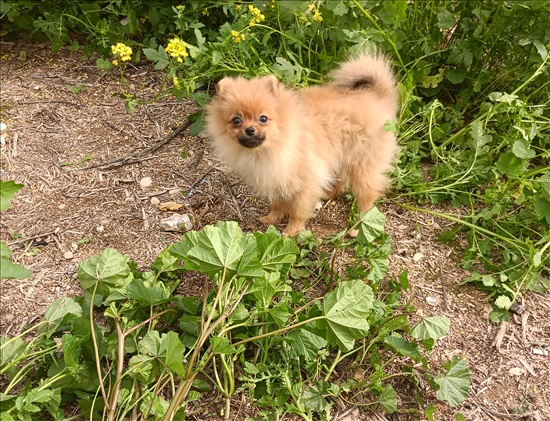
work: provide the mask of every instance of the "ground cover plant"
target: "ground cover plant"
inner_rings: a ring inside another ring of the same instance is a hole
[[[507,320],[510,308],[525,290],[547,291],[550,259],[549,96],[548,59],[550,6],[546,2],[354,1],[312,2],[190,2],[152,7],[143,2],[97,2],[82,4],[70,2],[0,2],[5,37],[17,34],[18,27],[50,39],[54,49],[65,45],[105,54],[97,65],[122,75],[121,96],[130,112],[140,106],[140,91],[124,85],[124,68],[145,59],[167,75],[159,95],[187,96],[205,104],[211,84],[223,74],[261,75],[272,72],[292,86],[319,83],[334,62],[357,50],[374,48],[384,51],[393,61],[399,76],[403,106],[398,124],[402,149],[395,173],[395,189],[390,199],[404,208],[427,212],[422,204],[450,201],[458,211],[436,215],[456,222],[456,227],[442,236],[441,241],[453,242],[464,234],[469,242],[461,264],[474,272],[468,281],[490,292],[493,321]],[[390,282],[390,291],[379,285],[386,272],[390,241],[379,228],[369,235],[372,215],[363,222],[364,238],[349,246],[336,237],[318,244],[312,238],[299,238],[296,245],[269,232],[243,235],[234,224],[223,224],[190,234],[159,257],[149,273],[137,271],[130,261],[111,250],[82,264],[79,274],[85,297],[55,303],[39,326],[31,328],[36,337],[25,352],[23,338],[2,339],[2,372],[11,378],[2,398],[2,416],[29,420],[43,409],[60,418],[59,405],[71,396],[79,396],[82,410],[119,420],[134,410],[160,420],[214,386],[227,399],[239,391],[256,398],[267,419],[269,413],[295,413],[306,419],[327,416],[336,395],[350,400],[362,398],[391,412],[397,409],[388,363],[395,354],[409,358],[405,368],[415,380],[414,362],[427,366],[427,353],[448,328],[445,320],[407,320],[408,309],[398,304],[399,291],[407,285],[406,273]],[[441,398],[455,405],[464,397],[469,379],[462,361],[454,359],[444,371],[421,370]],[[209,290],[201,297],[173,297],[171,292],[189,270],[203,274]],[[331,252],[348,252],[351,246],[357,260],[368,260],[367,268],[352,264],[343,278],[326,261]],[[334,372],[343,360],[354,370],[367,365],[367,375],[346,385],[334,381]],[[360,318],[348,317],[355,325],[342,325],[337,306],[351,308]],[[306,295],[312,286],[324,285],[326,296]],[[287,288],[296,281],[305,285],[303,296]],[[346,300],[351,294],[362,298],[361,303]],[[200,132],[200,114],[193,129]],[[165,396],[176,396],[170,407]],[[24,387],[24,394],[10,396]]]

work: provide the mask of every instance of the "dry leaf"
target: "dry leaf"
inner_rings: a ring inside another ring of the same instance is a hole
[[[158,207],[161,211],[176,211],[180,209],[184,206],[183,204],[179,204],[175,202],[163,202],[159,204]]]

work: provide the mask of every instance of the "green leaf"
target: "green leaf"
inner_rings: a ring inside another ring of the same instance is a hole
[[[266,233],[255,232],[254,236],[256,240],[256,247],[262,267],[266,270],[284,272],[285,274],[291,264],[296,261],[296,257],[300,250],[296,245],[295,240],[281,236],[276,232],[268,230]]]
[[[382,392],[378,398],[380,403],[386,412],[392,414],[396,412],[398,403],[397,394],[395,390],[391,384],[387,384]]]
[[[498,308],[503,309],[509,309],[513,303],[512,302],[509,297],[504,295],[500,295],[495,301],[495,304]]]
[[[471,128],[470,133],[471,137],[468,141],[468,144],[477,154],[481,154],[487,150],[486,145],[492,140],[492,136],[486,134],[480,121],[476,120],[471,124]]]
[[[456,18],[451,12],[447,10],[443,10],[437,14],[437,27],[444,30],[452,28],[455,24],[456,22]]]
[[[535,202],[534,207],[537,214],[541,219],[545,219],[546,223],[550,224],[550,200],[547,199],[543,197],[539,197]]]
[[[446,77],[450,82],[454,84],[458,84],[462,83],[466,79],[467,73],[464,69],[458,68],[460,69],[451,69],[446,73]]]
[[[369,243],[373,241],[377,238],[384,233],[385,217],[375,206],[372,209],[365,213],[361,215],[361,221],[359,225],[358,230],[357,241],[364,243]]]
[[[447,317],[443,316],[436,316],[432,317],[428,317],[418,324],[412,329],[410,333],[412,337],[423,340],[428,339],[436,339],[440,338],[444,336],[449,332],[450,328],[450,321]]]
[[[531,159],[535,157],[536,153],[534,150],[530,149],[530,145],[526,139],[520,139],[515,141],[512,147],[512,151],[517,158],[524,159]]]
[[[372,289],[360,280],[341,282],[336,289],[326,294],[323,303],[323,313],[326,318],[327,330],[327,339],[329,343],[338,345],[339,348],[345,351],[350,351],[353,347],[355,339],[362,338],[368,333],[369,325],[368,319],[373,307],[374,297]]]
[[[152,357],[156,357],[160,356],[161,352],[161,340],[159,332],[156,330],[152,330],[147,332],[143,338],[138,342],[138,351],[142,354],[148,355]]]
[[[407,356],[415,360],[419,360],[422,356],[418,347],[416,344],[411,343],[405,339],[397,332],[393,332],[392,334],[388,336],[384,339],[384,343],[401,355]]]
[[[168,56],[163,46],[158,46],[158,49],[148,48],[143,48],[143,52],[147,59],[155,63],[154,69],[158,70],[162,70],[166,68],[170,63]]]
[[[166,365],[174,372],[183,378],[185,375],[185,370],[183,366],[185,347],[176,333],[172,331],[162,335],[161,351],[165,358]]]
[[[99,255],[93,256],[89,259],[81,262],[77,270],[81,286],[85,290],[91,294],[94,290],[96,283],[97,287],[96,293],[107,297],[117,289],[124,289],[131,281],[133,277],[128,263],[128,259],[117,251],[111,248],[107,248]]]
[[[213,226],[208,225],[200,232],[191,231],[185,234],[182,241],[172,246],[170,251],[184,260],[185,269],[196,270],[207,275],[213,279],[216,274],[220,275],[225,271],[227,280],[236,275],[243,277],[260,277],[264,275],[261,265],[256,253],[256,241],[252,235],[244,236],[238,224],[233,221],[222,221]]]
[[[33,273],[32,271],[27,269],[20,265],[12,262],[8,257],[12,254],[12,251],[5,242],[0,242],[0,279],[25,279],[30,277]]]
[[[327,403],[324,397],[326,393],[326,387],[325,382],[319,382],[319,384],[314,385],[307,388],[303,393],[303,401],[305,406],[309,409],[317,412],[321,412],[327,407]]]
[[[21,337],[11,338],[6,337],[8,336],[2,336],[0,339],[0,372],[10,363],[16,359],[23,354],[26,348],[26,345],[24,341]]]
[[[0,211],[4,211],[10,208],[10,201],[20,189],[25,186],[21,184],[18,184],[11,180],[7,181],[0,180]]]
[[[439,385],[439,389],[437,392],[437,398],[446,401],[453,407],[455,407],[467,398],[471,386],[470,377],[470,372],[464,360],[453,356],[452,360],[445,366],[447,370],[446,374],[440,374],[433,380]]]
[[[319,351],[326,347],[328,343],[324,337],[307,329],[293,329],[285,338],[292,343],[293,357],[303,357],[307,361],[311,361],[317,358]]]
[[[160,303],[169,297],[160,285],[153,286],[150,282],[139,279],[134,279],[127,287],[126,289],[130,298],[148,306],[156,305]]]
[[[501,174],[519,175],[524,169],[524,164],[522,159],[518,158],[513,152],[509,151],[502,154],[499,158],[496,164],[496,167]]]
[[[237,349],[233,346],[231,344],[228,338],[224,337],[212,337],[210,343],[212,347],[212,352],[218,354],[233,354],[237,352]]]
[[[115,67],[114,65],[111,61],[103,59],[104,58],[98,58],[96,61],[96,65],[101,69],[109,70],[114,68]]]
[[[82,317],[82,307],[70,297],[63,297],[57,300],[47,308],[44,315],[44,319],[47,323],[43,329],[46,331],[48,336],[57,331],[64,329],[66,324],[78,317]]]

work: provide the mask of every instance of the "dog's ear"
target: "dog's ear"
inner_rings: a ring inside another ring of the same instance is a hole
[[[223,98],[227,91],[228,86],[231,81],[229,77],[225,77],[219,81],[216,85],[216,92],[218,96],[218,97]]]
[[[280,87],[280,83],[278,79],[275,76],[271,75],[267,75],[262,78],[266,85],[273,94],[274,96],[278,96]]]

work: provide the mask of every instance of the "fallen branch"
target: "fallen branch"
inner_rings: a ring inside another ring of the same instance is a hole
[[[163,146],[167,144],[180,134],[191,125],[191,119],[187,119],[168,135],[151,146],[151,147],[143,149],[133,154],[116,158],[107,162],[94,164],[81,168],[85,170],[99,167],[104,170],[108,170],[120,167],[121,166],[137,163],[146,160],[148,155],[153,153]]]

